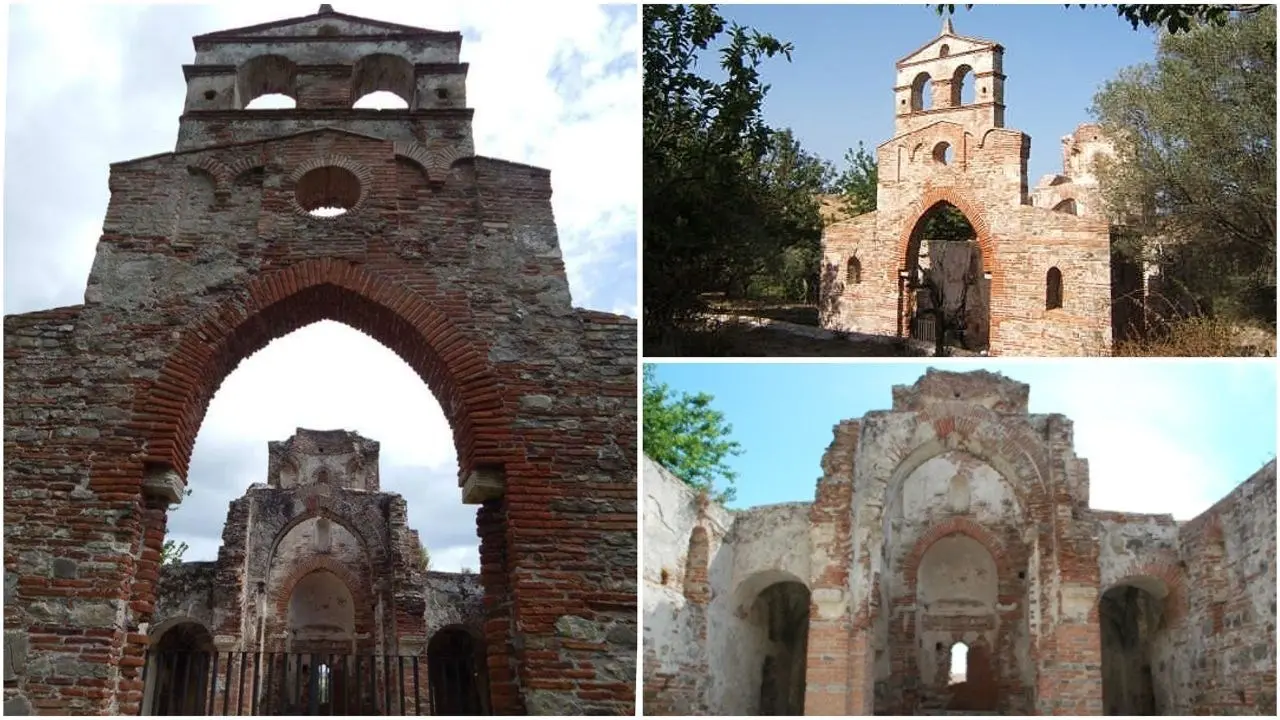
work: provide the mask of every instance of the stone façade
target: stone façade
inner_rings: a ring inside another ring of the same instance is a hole
[[[636,327],[633,319],[573,307],[552,213],[549,171],[476,155],[465,93],[466,64],[459,62],[460,35],[353,17],[324,6],[314,15],[197,36],[195,62],[183,67],[188,86],[175,151],[114,164],[109,175],[111,195],[83,304],[5,317],[5,700],[7,712],[134,714],[139,710],[147,625],[154,622],[167,508],[184,490],[190,455],[210,398],[237,364],[272,340],[321,319],[347,323],[397,353],[431,387],[453,429],[462,498],[478,509],[485,648],[494,713],[632,713],[634,706],[636,611]],[[386,637],[408,649],[423,644],[421,585],[391,584]],[[354,99],[373,90],[391,91],[408,101],[408,110],[353,110]],[[291,95],[297,108],[248,111],[244,106],[264,92]],[[220,587],[240,587],[245,577],[243,565],[225,565],[216,579]],[[336,217],[315,217],[310,211],[335,204],[348,212]],[[214,635],[245,637],[214,618]]]
[[[893,388],[893,408],[837,424],[812,501],[730,511],[710,502],[651,461],[645,459],[643,689],[645,714],[1081,714],[1275,714],[1276,464],[1273,460],[1195,520],[1090,509],[1088,464],[1072,451],[1072,421],[1060,415],[1028,415],[1029,386],[987,372],[955,373],[931,370],[914,385]],[[950,652],[960,642],[968,652],[966,678],[956,685],[948,675]]]
[[[301,430],[284,442],[270,442],[267,483],[256,483],[230,505],[217,561],[163,565],[160,571],[155,610],[146,630],[150,647],[227,652],[250,647],[257,652],[315,656],[386,656],[394,650],[407,657],[420,656],[420,685],[426,685],[433,661],[428,650],[439,633],[464,632],[468,644],[483,649],[482,589],[475,574],[428,572],[423,566],[419,534],[407,526],[407,506],[402,496],[379,489],[379,444],[351,432]],[[158,674],[166,670],[159,654],[149,657],[147,689],[159,687]],[[194,648],[170,640],[167,635],[176,631],[196,640]],[[414,607],[393,625],[395,603]],[[482,658],[471,670],[484,688],[485,669]],[[154,710],[156,698],[149,691],[143,709]],[[239,699],[234,696],[227,707],[236,707]]]
[[[1044,178],[1035,189],[1028,188],[1027,167],[1032,141],[1026,134],[1005,127],[1003,48],[992,41],[956,35],[948,19],[939,36],[896,63],[895,136],[877,147],[877,210],[828,224],[822,238],[820,313],[823,328],[902,337],[915,335],[914,315],[922,303],[910,287],[923,258],[942,253],[924,234],[926,217],[944,202],[962,211],[975,231],[979,270],[969,304],[971,331],[985,338],[991,355],[1069,356],[1106,354],[1114,337],[1123,337],[1142,322],[1133,299],[1142,297],[1142,274],[1122,261],[1112,272],[1111,227],[1092,172],[1094,158],[1112,148],[1096,125],[1082,125],[1063,141],[1064,173]],[[961,85],[972,82],[975,92],[973,102],[962,102]]]

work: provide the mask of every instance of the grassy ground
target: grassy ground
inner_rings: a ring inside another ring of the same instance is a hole
[[[816,338],[774,327],[762,327],[729,319],[704,322],[702,327],[686,329],[669,335],[661,343],[646,335],[644,350],[646,357],[919,357],[925,354],[903,342],[875,342],[843,337]],[[1276,336],[1273,328],[1248,328],[1209,318],[1191,318],[1168,323],[1150,339],[1118,343],[1112,350],[1113,356],[1136,357],[1274,357],[1276,353]],[[753,300],[727,300],[719,296],[705,296],[708,308],[715,315],[779,321],[814,328],[819,328],[818,309],[813,305]],[[969,356],[975,354],[953,348],[954,356]]]
[[[818,308],[814,305],[781,303],[767,301],[711,299],[708,303],[713,312],[724,314],[754,317],[777,320],[815,327],[819,326]]]

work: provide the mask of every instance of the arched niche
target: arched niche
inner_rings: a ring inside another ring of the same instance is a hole
[[[990,648],[996,647],[1000,628],[998,603],[1000,578],[998,563],[988,548],[968,534],[955,533],[938,539],[925,552],[920,561],[916,583],[917,630],[921,687],[947,709],[992,711],[998,707],[997,675]]]
[[[355,633],[355,603],[351,590],[343,580],[329,570],[316,570],[303,577],[292,589],[288,605],[287,626],[294,652],[323,652],[333,648],[349,651],[349,645]]]
[[[147,661],[147,675],[144,702],[145,714],[158,715],[189,716],[206,714],[210,683],[212,679],[212,661],[215,648],[211,632],[202,624],[191,620],[179,619],[171,623],[165,623],[154,631]]]

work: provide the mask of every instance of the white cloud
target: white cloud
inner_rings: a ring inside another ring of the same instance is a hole
[[[1230,448],[1215,447],[1201,432],[1210,412],[1207,401],[1221,393],[1256,387],[1258,372],[1221,366],[1194,368],[1188,364],[1153,361],[1132,362],[1114,360],[1103,369],[1094,361],[1008,363],[999,369],[1008,376],[1031,384],[1032,411],[1061,413],[1074,423],[1076,455],[1089,461],[1091,487],[1090,504],[1093,508],[1142,513],[1169,513],[1179,520],[1190,519],[1221,499],[1222,489],[1236,486],[1247,477],[1233,477],[1221,454]]]

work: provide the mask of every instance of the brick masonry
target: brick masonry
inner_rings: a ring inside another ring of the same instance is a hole
[[[378,481],[378,444],[351,432],[300,430],[287,441],[269,443],[269,467],[265,483],[257,483],[231,504],[217,561],[164,565],[160,571],[156,605],[147,633],[151,646],[165,646],[165,633],[183,631],[205,638],[219,653],[249,647],[261,652],[419,656],[420,686],[425,688],[432,659],[427,649],[438,632],[461,629],[474,638],[484,638],[483,590],[476,576],[426,571],[422,566],[419,535],[406,525],[407,509],[402,495],[381,492]],[[241,715],[250,711],[248,694],[235,706]],[[152,688],[158,669],[154,655],[148,668]],[[476,668],[483,684],[485,666]]]
[[[697,497],[682,481],[645,460],[644,686],[646,714],[760,714],[762,690],[778,653],[776,641],[760,635],[771,586],[800,582],[810,592],[804,698],[795,715],[926,714],[981,711],[1003,714],[1275,714],[1275,461],[1264,467],[1199,517],[1180,523],[1167,516],[1090,509],[1088,463],[1073,452],[1073,425],[1064,415],[1028,413],[1029,386],[985,371],[958,373],[929,370],[915,385],[894,387],[892,408],[839,423],[824,458],[813,501],[730,511]],[[956,684],[949,678],[951,651],[962,642],[969,654],[964,679]]]
[[[989,41],[955,35],[948,21],[940,35],[896,64],[895,136],[877,147],[878,186],[876,211],[831,223],[823,233],[821,320],[823,328],[895,336],[907,336],[916,304],[903,279],[921,266],[923,219],[943,202],[961,210],[974,228],[989,308],[989,352],[993,355],[1094,355],[1106,353],[1113,336],[1110,226],[1092,174],[1092,158],[1111,147],[1095,125],[1083,125],[1064,141],[1064,171],[1029,191],[1027,173],[1031,137],[1004,127],[1003,47]],[[1054,268],[1061,275],[1062,301],[1057,308],[1047,301],[1049,275]],[[974,100],[962,104],[958,88],[966,83],[975,86]],[[931,93],[932,107],[924,108],[925,93]]]
[[[167,505],[183,490],[191,451],[210,397],[241,360],[281,336],[323,318],[348,323],[395,351],[431,386],[453,428],[464,501],[480,505],[478,520],[490,694],[495,713],[629,713],[633,711],[636,628],[636,328],[632,319],[572,307],[551,208],[549,171],[475,155],[458,54],[461,36],[342,15],[325,6],[316,15],[197,37],[176,151],[112,165],[110,202],[82,305],[5,317],[5,543],[6,711],[135,714],[142,695],[143,628],[154,619]],[[423,606],[402,583],[390,583],[395,632],[419,641]],[[406,111],[350,110],[356,95],[372,88],[396,91],[410,103]],[[242,111],[253,94],[275,90],[296,97],[292,110]],[[346,203],[348,212],[333,219],[306,212],[319,201]],[[228,569],[216,571],[218,586],[237,587]],[[239,527],[247,506],[233,506],[228,525]],[[332,182],[316,184],[316,169]]]

